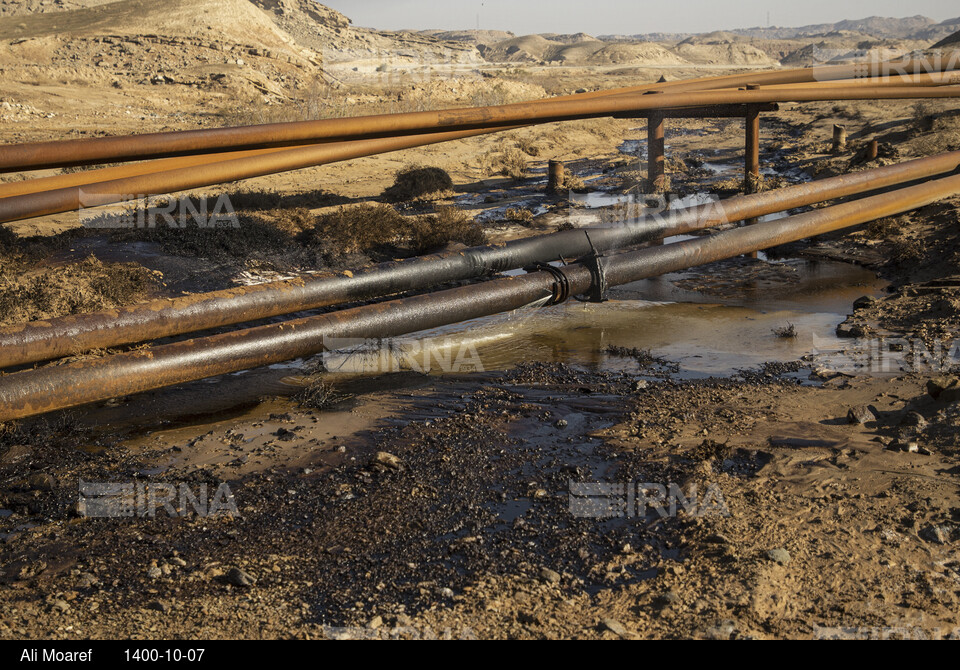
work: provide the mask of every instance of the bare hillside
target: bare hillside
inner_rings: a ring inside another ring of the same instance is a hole
[[[50,37],[94,37],[104,35],[157,35],[183,37],[199,37],[212,40],[279,48],[289,48],[294,41],[279,29],[267,15],[245,0],[124,0],[122,1],[63,12],[30,14],[0,20],[0,40],[32,39]]]

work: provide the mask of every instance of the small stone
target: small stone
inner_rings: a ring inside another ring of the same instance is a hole
[[[568,421],[564,419],[560,419],[555,422],[554,426],[559,429],[562,429],[567,427],[568,425]]]
[[[234,586],[245,588],[249,588],[255,584],[257,580],[252,576],[238,568],[231,568],[227,574],[226,578],[228,583]]]
[[[375,462],[386,467],[399,470],[403,468],[403,463],[400,458],[387,452],[378,452],[375,457]]]
[[[83,588],[92,588],[98,584],[98,580],[93,574],[89,573],[81,573],[77,579],[77,583],[78,587]]]
[[[620,622],[615,619],[610,618],[606,618],[601,620],[599,628],[601,632],[608,631],[613,633],[621,637],[625,637],[627,634],[627,630]]]
[[[833,379],[839,376],[839,372],[823,366],[818,366],[811,374],[811,378],[815,379],[824,380],[824,381]]]
[[[632,386],[632,391],[637,392],[642,390],[646,390],[649,386],[649,382],[645,380],[639,380],[634,382]]]
[[[660,594],[654,598],[653,603],[656,607],[663,609],[680,603],[681,601],[680,596],[674,591],[667,591],[666,593]]]
[[[955,403],[960,402],[960,386],[946,389],[942,392],[939,398],[940,401],[946,403]]]
[[[66,601],[62,600],[56,600],[52,606],[52,611],[60,613],[66,613],[70,611],[71,607]]]
[[[868,406],[861,405],[850,408],[847,415],[847,419],[850,424],[858,425],[862,425],[876,421],[876,417]]]
[[[147,604],[146,608],[150,610],[156,611],[164,613],[169,612],[171,608],[169,603],[159,600],[154,600]]]
[[[780,548],[768,550],[767,556],[771,561],[784,566],[790,563],[791,559],[791,556],[787,550]]]
[[[733,621],[725,620],[718,623],[717,625],[706,630],[704,635],[707,639],[714,640],[730,640],[736,631],[736,627]]]
[[[915,411],[911,411],[904,416],[900,423],[901,426],[907,426],[921,428],[921,429],[927,426],[927,421],[922,415]]]
[[[914,441],[895,440],[885,449],[892,451],[910,453],[920,453],[920,446],[918,442]]]
[[[455,594],[453,590],[449,588],[442,588],[439,592],[440,596],[447,599],[451,599],[454,598]]]
[[[161,578],[163,574],[161,569],[157,566],[153,566],[148,569],[147,574],[147,578],[155,580]]]
[[[939,524],[937,525],[932,525],[922,530],[919,535],[924,540],[938,544],[944,545],[952,542],[954,532],[953,528],[945,524]]]
[[[57,485],[57,480],[51,475],[43,473],[37,473],[27,478],[25,482],[25,488],[30,491],[52,491]]]
[[[960,379],[953,377],[938,377],[927,381],[927,393],[934,399],[940,399],[944,392],[948,390],[957,388],[960,383]]]
[[[370,619],[370,620],[367,624],[367,628],[371,630],[376,630],[383,626],[383,620],[381,616],[377,615]]]
[[[864,296],[857,299],[853,304],[853,308],[857,310],[866,308],[872,305],[877,302],[875,298],[871,296]]]
[[[546,582],[550,584],[560,584],[562,577],[558,572],[547,568],[545,568],[540,571],[540,577]]]

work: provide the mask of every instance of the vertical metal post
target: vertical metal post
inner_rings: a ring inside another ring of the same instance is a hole
[[[833,127],[833,144],[832,148],[834,152],[840,152],[846,148],[847,138],[847,132],[844,126],[836,124]]]
[[[558,194],[562,191],[565,180],[565,167],[563,163],[551,159],[548,163],[548,183],[547,190],[548,194]]]
[[[760,114],[759,107],[755,105],[748,105],[745,120],[745,189],[747,193],[753,193],[757,190],[760,174],[760,144],[759,140],[760,130]],[[746,90],[757,90],[761,87],[756,85],[748,85]],[[757,219],[748,219],[745,224],[750,225],[757,223]],[[747,255],[752,258],[757,258],[759,254],[755,251]]]
[[[658,112],[651,112],[648,118],[648,179],[652,191],[656,191],[658,184],[662,184],[665,173],[665,127],[664,116]]]

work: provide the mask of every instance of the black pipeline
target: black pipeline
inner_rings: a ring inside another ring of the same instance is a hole
[[[960,194],[960,174],[892,192],[688,241],[613,255],[599,261],[599,272],[587,262],[433,293],[161,346],[149,349],[7,375],[0,378],[0,421],[12,420],[312,355],[325,351],[324,342],[332,338],[388,338],[516,309],[547,300],[594,292],[601,283],[612,286],[684,269],[896,215]]]
[[[753,218],[952,172],[960,165],[960,152],[952,152],[884,167],[665,213],[661,216],[624,221],[622,225],[590,229],[590,242],[582,232],[573,230],[380,265],[333,275],[323,275],[162,300],[116,309],[0,328],[0,369],[73,355],[77,352],[136,343],[330,306],[428,288],[447,282],[464,280],[562,258],[572,260],[593,251],[610,252],[653,240]]]

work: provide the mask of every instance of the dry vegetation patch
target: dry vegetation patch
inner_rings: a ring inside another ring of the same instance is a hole
[[[35,270],[28,270],[18,263],[4,263],[0,270],[0,325],[5,325],[118,307],[145,300],[156,286],[157,274],[135,263],[103,263],[92,256],[79,263],[58,267],[47,267]]]
[[[416,165],[410,165],[397,172],[394,184],[383,191],[382,198],[387,202],[408,202],[422,200],[433,200],[447,197],[451,194],[453,187],[453,181],[447,172],[441,168]]]

